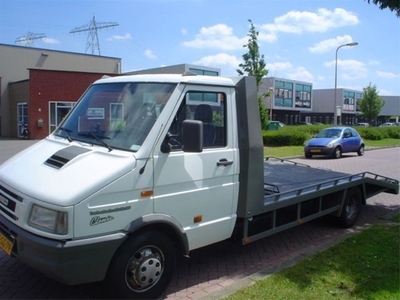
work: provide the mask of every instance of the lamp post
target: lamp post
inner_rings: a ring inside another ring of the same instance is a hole
[[[269,109],[270,117],[270,121],[272,121],[273,113],[272,115],[273,103],[273,98],[274,88],[272,87],[271,86],[268,90],[269,95],[270,111]]]
[[[336,50],[335,63],[335,79],[334,98],[334,125],[337,125],[337,116],[338,118],[337,109],[338,109],[337,106],[337,65],[338,51],[341,47],[350,46],[350,47],[359,45],[358,44],[358,42],[353,42],[345,44],[339,46]]]

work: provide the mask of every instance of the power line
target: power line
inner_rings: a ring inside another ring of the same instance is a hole
[[[99,56],[101,54],[100,51],[100,46],[98,36],[98,30],[112,27],[119,26],[119,24],[115,22],[98,22],[95,20],[95,16],[93,16],[92,20],[87,24],[76,28],[70,31],[69,33],[73,33],[88,32],[88,36],[87,41],[85,53],[86,53],[89,48],[91,48],[91,54],[95,54],[95,49],[97,48]]]
[[[18,37],[15,41],[15,43],[18,43],[23,44],[28,47],[33,47],[35,40],[42,39],[46,37],[46,35],[42,33],[38,33],[28,32],[27,33],[25,36]]]

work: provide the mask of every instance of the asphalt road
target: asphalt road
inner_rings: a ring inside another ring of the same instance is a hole
[[[369,199],[368,205],[364,207],[356,226],[350,229],[339,229],[326,219],[316,220],[245,246],[239,245],[226,241],[192,251],[190,258],[181,259],[176,272],[164,296],[165,299],[218,299],[261,278],[273,273],[282,268],[289,266],[310,255],[328,248],[344,238],[360,230],[367,228],[382,217],[400,213],[400,195],[380,194]],[[5,253],[0,251],[0,299],[106,299],[105,292],[101,283],[97,283],[74,286],[67,286],[54,281],[33,270],[16,259],[8,257]],[[363,157],[359,157],[355,154],[349,154],[338,160],[321,157],[312,159],[296,158],[291,160],[316,167],[330,169],[336,171],[353,174],[367,171],[400,180],[400,148],[383,149],[367,151]],[[35,142],[18,140],[8,141],[0,140],[0,163]]]

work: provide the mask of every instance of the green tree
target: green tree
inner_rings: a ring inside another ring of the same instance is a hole
[[[239,64],[239,69],[236,70],[239,76],[247,75],[255,77],[256,81],[257,89],[257,93],[263,77],[268,74],[268,70],[266,68],[266,64],[264,60],[264,55],[260,55],[258,42],[257,38],[259,33],[255,28],[251,20],[247,20],[250,24],[250,29],[248,35],[249,39],[247,44],[242,47],[249,49],[248,52],[242,55],[243,63]],[[268,94],[263,94],[258,96],[258,101],[260,113],[261,123],[262,129],[265,129],[268,122],[268,112],[263,100]]]
[[[398,0],[372,0],[372,2],[376,5],[379,5],[379,8],[382,10],[388,8],[396,13],[397,17],[400,17],[400,1]],[[366,1],[370,4],[371,0],[364,0]]]
[[[381,110],[385,103],[385,101],[380,97],[379,96],[377,89],[375,85],[372,86],[371,83],[366,87],[362,89],[364,93],[362,98],[363,99],[359,100],[358,106],[359,104],[359,109],[367,120],[370,121],[376,118],[379,114]]]

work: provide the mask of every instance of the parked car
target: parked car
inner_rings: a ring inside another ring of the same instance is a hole
[[[337,127],[332,127],[326,128],[321,131],[311,139],[305,142],[304,153],[306,158],[310,158],[314,155],[328,155],[338,159],[342,156],[343,153],[356,152],[360,156],[364,155],[365,145],[363,140],[359,134],[354,128],[348,127],[339,126]]]
[[[363,122],[365,123],[358,123],[354,126],[365,127],[369,127],[369,123]]]
[[[309,122],[304,122],[302,121],[297,124],[299,125],[313,125],[313,124]]]
[[[378,126],[381,127],[387,127],[394,126],[394,123],[390,122],[385,122],[387,123],[384,123]]]

